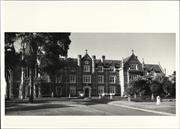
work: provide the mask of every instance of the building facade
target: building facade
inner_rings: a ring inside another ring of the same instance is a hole
[[[87,51],[84,56],[80,55],[76,58],[66,58],[62,60],[69,60],[69,63],[62,69],[57,71],[55,82],[51,82],[49,75],[45,74],[40,77],[43,78],[39,84],[35,85],[34,89],[35,89],[34,93],[35,97],[45,97],[50,96],[61,97],[66,96],[77,97],[82,95],[86,97],[89,97],[103,95],[110,95],[125,96],[126,94],[125,92],[127,87],[128,87],[130,82],[140,76],[149,75],[155,76],[165,74],[163,69],[161,68],[160,64],[145,64],[143,60],[142,64],[132,50],[132,54],[126,58],[123,58],[119,60],[109,60],[103,55],[101,59],[97,59],[95,55],[90,56]],[[24,91],[25,97],[29,97],[29,87],[27,82],[27,86],[24,87]],[[18,83],[20,79],[13,80],[15,85],[16,83],[16,87],[14,90],[18,91]],[[25,70],[24,78],[28,79],[28,70],[29,69]],[[38,70],[35,71],[37,78],[41,75],[38,74]]]

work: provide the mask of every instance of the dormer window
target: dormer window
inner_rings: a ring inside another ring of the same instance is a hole
[[[98,66],[98,72],[103,72],[103,66]]]
[[[114,72],[115,71],[115,67],[114,66],[110,66],[110,72]]]

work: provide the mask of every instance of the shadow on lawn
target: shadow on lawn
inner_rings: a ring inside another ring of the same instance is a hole
[[[69,106],[62,104],[43,104],[39,105],[32,105],[28,106],[20,105],[16,105],[16,107],[8,108],[5,109],[5,113],[9,112],[18,111],[25,111],[38,110],[43,109],[58,108],[62,108],[71,107],[73,106]]]
[[[107,98],[103,98],[101,99],[95,99],[81,100],[76,100],[72,101],[78,103],[76,104],[87,105],[91,105],[102,104],[106,104],[114,100],[105,99]]]

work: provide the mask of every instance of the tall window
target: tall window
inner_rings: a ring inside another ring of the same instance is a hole
[[[98,72],[103,72],[103,66],[98,66]]]
[[[70,75],[70,83],[76,83],[76,75]]]
[[[115,67],[114,66],[110,66],[110,72],[114,72],[115,71]]]
[[[112,75],[110,76],[109,77],[109,83],[111,84],[115,84],[115,77],[116,76]]]
[[[83,83],[91,83],[91,75],[83,75]]]
[[[100,84],[104,83],[104,76],[102,75],[98,75],[98,83]]]
[[[115,95],[116,91],[116,87],[114,86],[110,86],[110,93],[114,93]]]
[[[133,74],[129,76],[130,81],[132,81],[138,78],[140,75],[137,75]]]
[[[90,72],[90,65],[84,65],[83,67],[83,71],[86,72]]]

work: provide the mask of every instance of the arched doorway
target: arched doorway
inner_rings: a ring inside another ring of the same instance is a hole
[[[82,89],[84,89],[84,96],[87,97],[91,97],[91,87],[87,86],[86,86]]]
[[[89,88],[86,88],[85,91],[85,97],[89,97]]]

